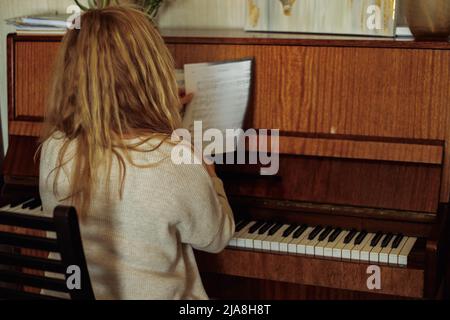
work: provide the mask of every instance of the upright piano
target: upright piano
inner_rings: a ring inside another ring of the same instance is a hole
[[[217,170],[224,182],[237,221],[236,233],[228,248],[219,255],[196,253],[205,286],[211,297],[242,299],[365,299],[382,298],[437,299],[445,297],[448,283],[448,248],[449,236],[448,210],[450,182],[450,43],[386,39],[296,35],[250,34],[235,30],[164,30],[163,34],[178,67],[190,63],[254,57],[255,71],[252,97],[246,128],[280,129],[280,170],[275,176],[260,176],[258,165],[220,165]],[[52,67],[61,39],[56,36],[20,36],[12,33],[8,38],[9,146],[3,168],[5,183],[2,192],[2,205],[25,212],[39,207],[38,180],[38,162],[34,159]],[[378,271],[380,284],[371,287],[369,277]]]

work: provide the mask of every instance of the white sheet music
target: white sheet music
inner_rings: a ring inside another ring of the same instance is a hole
[[[194,97],[192,101],[186,109],[183,121],[183,127],[193,132],[194,121],[202,121],[204,131],[208,129],[218,129],[223,132],[227,129],[242,129],[249,101],[251,91],[252,71],[252,59],[217,63],[186,64],[184,69],[185,87],[187,93],[194,93]]]

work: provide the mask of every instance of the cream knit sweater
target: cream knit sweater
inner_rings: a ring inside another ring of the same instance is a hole
[[[155,164],[149,168],[139,168],[127,163],[123,197],[119,197],[119,165],[113,161],[109,192],[104,182],[96,188],[91,209],[81,223],[81,233],[89,271],[95,294],[97,299],[207,299],[193,253],[193,248],[213,253],[221,252],[232,237],[234,230],[233,215],[227,200],[222,183],[218,178],[210,178],[203,165],[176,165],[171,161],[170,154],[173,147],[165,143],[155,152],[132,152],[132,158],[138,164]],[[69,204],[58,201],[68,194],[68,179],[71,175],[71,161],[64,168],[64,174],[60,175],[58,183],[60,193],[56,197],[53,191],[54,171],[58,154],[64,138],[60,133],[44,143],[41,155],[40,172],[40,193],[45,211],[50,212],[58,204]],[[73,154],[74,144],[69,147],[68,160]],[[152,141],[147,144],[153,145],[158,141]]]

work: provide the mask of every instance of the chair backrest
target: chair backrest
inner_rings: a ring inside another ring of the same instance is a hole
[[[29,299],[56,299],[55,297],[65,297],[75,300],[94,300],[94,295],[90,280],[82,244],[77,214],[74,208],[59,206],[54,211],[53,217],[20,214],[9,212],[0,212],[0,299],[12,299],[16,300]],[[50,251],[56,257],[60,256],[60,259],[49,258]],[[49,232],[55,234],[57,238],[48,236]]]

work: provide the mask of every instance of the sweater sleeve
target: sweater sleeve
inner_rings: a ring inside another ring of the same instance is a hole
[[[181,221],[178,225],[178,229],[183,243],[189,244],[195,249],[202,251],[213,253],[219,253],[227,246],[234,233],[235,225],[232,211],[225,193],[222,181],[218,177],[210,178],[203,167],[194,169],[197,173],[196,186],[189,189],[190,198],[187,202]]]

